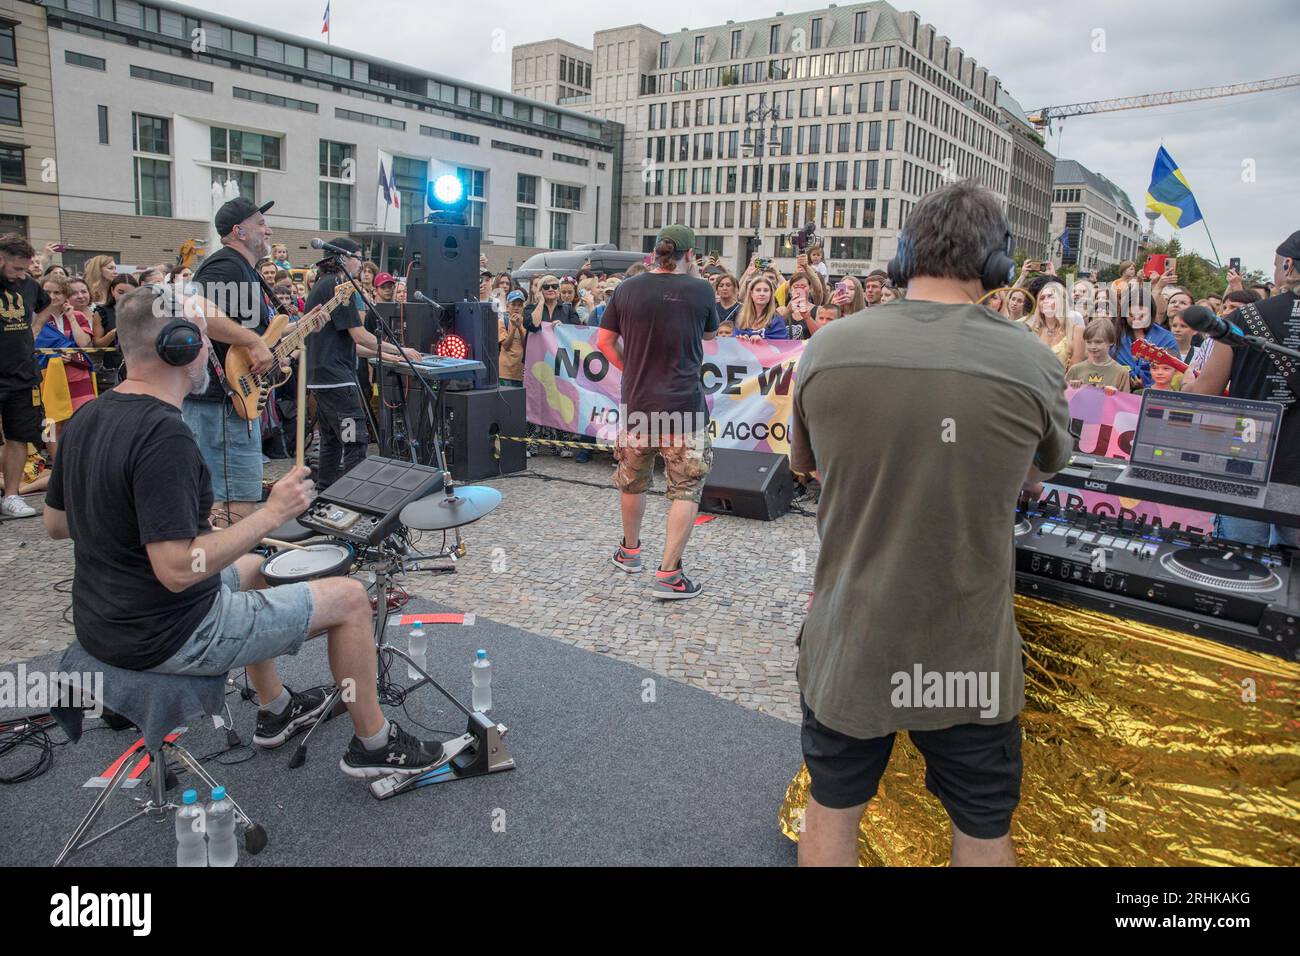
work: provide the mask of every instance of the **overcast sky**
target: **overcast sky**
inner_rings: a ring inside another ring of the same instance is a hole
[[[1240,83],[1300,72],[1294,45],[1300,26],[1300,7],[1292,0],[1203,0],[1150,4],[1113,0],[1047,4],[994,0],[917,0],[894,7],[913,10],[996,75],[1026,109],[1154,92]],[[1223,262],[1240,255],[1245,266],[1271,272],[1273,251],[1282,238],[1300,228],[1300,130],[1300,86],[1282,90],[1165,107],[1078,117],[1054,128],[1047,147],[1059,158],[1075,159],[1123,187],[1141,216],[1156,149],[1163,142],[1190,183]],[[331,0],[331,34],[334,45],[506,90],[510,87],[510,46],[557,36],[590,47],[594,31],[638,22],[664,33],[827,7],[808,0],[715,0],[711,2],[604,0],[481,0],[453,6],[445,0]],[[210,0],[207,9],[310,38],[319,38],[325,0]],[[1203,224],[1181,231],[1183,244],[1212,258]],[[1167,237],[1173,230],[1161,219],[1156,232]],[[1254,182],[1242,181],[1247,160],[1253,175]]]

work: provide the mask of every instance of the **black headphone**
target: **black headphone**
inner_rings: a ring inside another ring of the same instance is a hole
[[[1013,237],[1010,230],[1005,230],[1002,246],[995,246],[988,251],[979,268],[981,286],[987,291],[1010,285],[1015,279],[1016,265],[1012,257]],[[909,243],[900,235],[896,255],[887,263],[887,272],[891,282],[897,288],[905,288],[913,273],[913,265],[910,261]]]
[[[191,364],[203,350],[203,336],[201,330],[192,322],[177,318],[171,321],[160,330],[155,342],[155,349],[159,357],[168,365],[182,367]],[[167,303],[173,315],[177,315],[177,302],[174,291],[169,287],[154,283],[153,289],[162,296]]]
[[[155,344],[157,354],[167,364],[179,367],[189,365],[197,358],[203,347],[202,333],[195,324],[185,320],[172,320],[160,331]]]

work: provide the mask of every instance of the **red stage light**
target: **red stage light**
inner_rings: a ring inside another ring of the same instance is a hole
[[[438,342],[435,349],[435,354],[440,357],[460,359],[468,359],[470,350],[468,344],[464,339],[454,334],[446,334]]]

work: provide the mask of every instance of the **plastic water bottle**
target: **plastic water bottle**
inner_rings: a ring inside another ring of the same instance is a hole
[[[234,804],[226,795],[225,787],[219,786],[212,790],[212,801],[207,808],[208,865],[212,867],[232,867],[236,865],[238,857],[238,845],[235,833],[236,815]]]
[[[408,652],[414,663],[427,672],[427,653],[428,639],[422,622],[416,622],[411,631],[409,637]],[[412,680],[420,680],[424,677],[412,665],[408,663],[408,677]]]
[[[204,807],[198,803],[198,794],[193,788],[183,792],[182,805],[177,811],[175,817],[175,825],[177,840],[177,867],[207,867],[208,861],[205,834],[206,825]]]
[[[490,684],[491,680],[491,665],[487,658],[487,652],[483,649],[478,649],[472,664],[471,672],[473,688],[472,693],[472,709],[477,712],[487,713],[491,709],[492,701]]]

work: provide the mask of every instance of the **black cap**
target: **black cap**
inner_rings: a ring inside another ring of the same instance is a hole
[[[1276,253],[1284,258],[1290,258],[1294,260],[1300,260],[1300,230],[1293,233],[1277,247]]]
[[[362,246],[350,237],[344,236],[329,240],[330,244],[345,250],[355,256],[361,256],[362,252]]]
[[[238,197],[223,204],[217,212],[214,221],[219,237],[226,237],[234,227],[259,213],[264,213],[273,206],[274,202],[268,202],[259,207],[250,200],[242,197]]]

